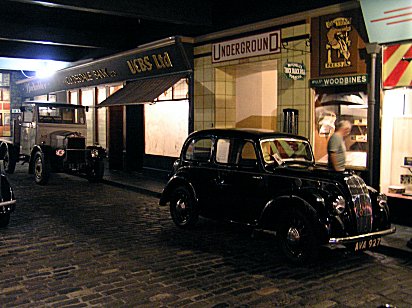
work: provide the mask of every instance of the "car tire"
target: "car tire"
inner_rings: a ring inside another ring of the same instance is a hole
[[[179,186],[172,192],[170,204],[170,211],[173,222],[180,228],[191,228],[197,223],[199,215],[197,205],[193,196],[193,195],[189,189],[183,186]]]
[[[302,264],[309,263],[317,259],[319,252],[319,246],[316,238],[315,229],[312,222],[310,220],[300,209],[291,209],[284,214],[282,222],[278,232],[279,232],[278,236],[280,247],[287,258],[295,264]]]
[[[48,183],[50,176],[50,163],[44,155],[43,153],[39,152],[38,151],[35,155],[34,162],[34,172],[35,182],[40,185],[45,185]]]
[[[10,213],[5,213],[7,214],[1,214],[0,217],[0,228],[3,228],[7,227],[10,221]]]
[[[16,164],[16,160],[14,157],[13,153],[9,152],[12,150],[8,147],[7,146],[3,159],[3,167],[5,172],[9,174],[13,174],[15,170]]]
[[[92,165],[87,175],[87,178],[89,182],[94,183],[100,182],[102,180],[104,173],[104,162],[100,160],[98,161],[96,161],[92,162]]]

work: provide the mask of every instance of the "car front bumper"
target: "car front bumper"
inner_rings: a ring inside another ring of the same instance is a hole
[[[0,203],[0,214],[6,214],[11,212],[14,211],[16,202],[16,200],[12,200],[10,201],[5,201]]]
[[[344,237],[336,238],[330,238],[329,240],[329,244],[344,244],[353,243],[362,240],[371,239],[380,237],[395,233],[396,231],[396,227],[392,227],[392,228],[375,232],[369,233],[353,236]]]

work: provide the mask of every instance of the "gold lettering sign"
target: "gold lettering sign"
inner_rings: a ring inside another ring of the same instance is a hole
[[[351,54],[349,49],[352,43],[349,38],[349,34],[352,30],[352,19],[350,18],[339,17],[328,21],[327,20],[325,24],[327,31],[326,36],[327,34],[326,52],[327,50],[327,61],[328,62],[324,63],[326,69],[344,68],[352,65],[350,58]]]
[[[103,69],[98,69],[91,71],[84,72],[69,76],[68,75],[65,79],[65,83],[68,85],[79,84],[92,81],[95,80],[104,79],[117,76],[117,75],[116,71],[110,71],[109,72],[107,68],[101,68]]]
[[[172,61],[168,52],[164,52],[163,54],[154,54],[147,56],[131,59],[133,60],[127,60],[127,64],[129,69],[132,74],[136,74],[144,72],[149,72],[153,70],[153,69],[160,70],[168,68],[173,67]]]

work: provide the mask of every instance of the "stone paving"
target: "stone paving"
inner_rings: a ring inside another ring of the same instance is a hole
[[[9,228],[0,230],[0,307],[241,307],[376,307],[386,304],[402,307],[412,307],[412,250],[400,250],[383,247],[373,252],[353,254],[343,249],[325,249],[319,262],[310,266],[297,267],[287,263],[281,255],[271,236],[259,235],[252,237],[250,230],[236,226],[204,220],[192,231],[183,231],[173,225],[167,208],[158,207],[158,198],[103,184],[90,184],[84,179],[63,174],[53,175],[48,186],[35,185],[25,166],[18,166],[16,173],[9,177],[18,197],[17,210],[13,213]]]

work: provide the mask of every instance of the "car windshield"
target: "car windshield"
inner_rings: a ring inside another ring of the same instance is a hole
[[[277,138],[273,139],[265,139],[260,142],[261,148],[263,154],[264,160],[267,164],[272,164],[276,162],[280,165],[286,162],[306,162],[310,163],[314,162],[313,155],[310,145],[308,141],[291,138]]]
[[[43,106],[39,106],[39,117],[38,121],[41,123],[51,123],[74,124],[85,124],[85,113],[83,108],[75,108],[61,107]]]

